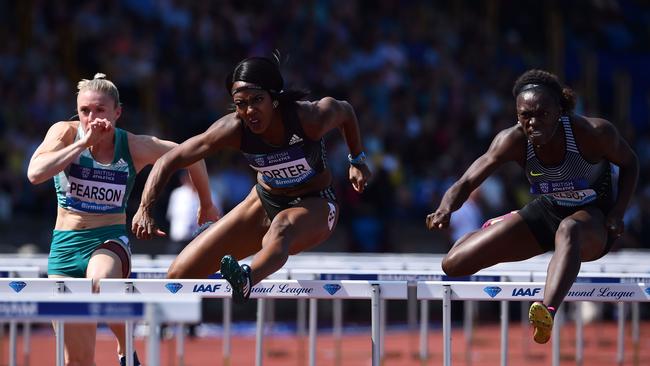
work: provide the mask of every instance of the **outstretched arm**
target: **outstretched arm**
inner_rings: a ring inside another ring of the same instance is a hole
[[[350,152],[350,156],[357,157],[364,151],[357,118],[353,108],[347,101],[340,101],[330,97],[326,97],[316,102],[311,104],[312,108],[309,116],[305,118],[306,122],[303,127],[311,139],[319,139],[332,129],[339,128]],[[361,193],[365,188],[372,175],[368,167],[365,163],[351,164],[349,174],[349,178],[355,190]]]
[[[448,228],[452,212],[460,208],[474,190],[491,174],[500,166],[509,161],[518,161],[520,156],[516,155],[523,153],[523,149],[518,141],[522,140],[523,133],[517,130],[517,126],[498,133],[492,142],[487,152],[474,161],[461,177],[445,193],[436,211],[428,215],[426,219],[426,225],[429,230]]]
[[[225,147],[238,147],[237,131],[232,121],[225,120],[228,116],[216,122],[205,132],[189,139],[179,145],[175,145],[156,160],[146,182],[142,195],[139,209],[133,219],[132,230],[138,238],[150,238],[152,234],[165,235],[156,226],[151,215],[154,206],[164,187],[173,173],[182,168],[189,167],[190,176],[197,190],[201,203],[201,210],[199,220],[200,224],[207,221],[217,221],[218,213],[212,202],[207,173],[203,159],[213,152]]]

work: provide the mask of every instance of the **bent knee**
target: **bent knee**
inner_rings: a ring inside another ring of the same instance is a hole
[[[187,273],[188,272],[183,269],[184,266],[177,265],[173,262],[168,269],[167,274],[167,278],[170,279],[178,279],[187,278]]]
[[[459,277],[465,275],[467,271],[463,270],[463,266],[461,261],[458,255],[453,253],[451,253],[443,258],[441,265],[442,269],[447,276],[454,277]]]
[[[566,218],[561,221],[556,232],[556,239],[564,239],[570,242],[579,240],[583,225],[578,221],[571,218]]]

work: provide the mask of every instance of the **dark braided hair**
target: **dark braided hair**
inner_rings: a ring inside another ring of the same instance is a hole
[[[563,113],[569,113],[574,110],[576,103],[576,97],[574,91],[570,88],[563,85],[560,82],[557,76],[547,71],[536,69],[525,71],[515,82],[512,91],[513,95],[515,98],[523,91],[529,90],[536,87],[542,87],[556,95],[559,101]]]

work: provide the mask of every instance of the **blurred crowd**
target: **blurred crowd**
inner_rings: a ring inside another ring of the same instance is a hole
[[[529,68],[543,68],[558,74],[579,96],[578,113],[606,118],[615,124],[640,156],[641,181],[626,218],[627,233],[618,245],[626,247],[649,247],[641,238],[650,237],[650,82],[646,67],[650,62],[650,4],[632,0],[585,0],[565,4],[558,1],[456,1],[406,0],[330,1],[326,0],[212,1],[170,0],[98,0],[76,1],[25,0],[0,2],[0,226],[8,232],[13,222],[26,218],[31,222],[45,221],[44,230],[51,230],[56,204],[52,183],[32,187],[25,177],[28,160],[52,123],[75,116],[76,82],[102,71],[119,87],[124,110],[117,127],[180,142],[205,130],[217,118],[231,110],[231,101],[224,87],[224,78],[238,60],[251,55],[269,56],[278,49],[286,84],[311,91],[310,99],[328,96],[347,100],[354,106],[375,176],[366,193],[358,196],[347,181],[347,148],[337,132],[327,137],[328,155],[342,209],[340,228],[347,251],[403,251],[409,241],[424,238],[423,250],[436,250],[425,241],[439,242],[438,250],[446,250],[455,237],[480,226],[485,219],[518,208],[530,199],[527,183],[519,166],[506,167],[489,179],[452,218],[453,229],[444,233],[422,234],[426,214],[434,210],[446,189],[486,149],[497,131],[516,123],[511,87],[516,77]],[[248,193],[254,180],[250,169],[238,154],[223,151],[207,160],[215,196],[226,212]],[[132,195],[131,212],[138,206],[142,181]],[[160,206],[161,220],[166,220],[166,207]],[[180,178],[171,183],[168,191],[180,184]],[[408,235],[408,227],[418,227]]]

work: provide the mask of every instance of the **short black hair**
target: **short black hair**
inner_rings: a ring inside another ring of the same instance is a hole
[[[512,91],[513,95],[515,98],[523,91],[529,89],[527,85],[537,85],[543,87],[552,92],[556,93],[562,109],[564,113],[572,112],[575,107],[576,101],[575,93],[571,88],[564,86],[556,75],[547,71],[538,69],[532,69],[523,73],[515,82]]]

